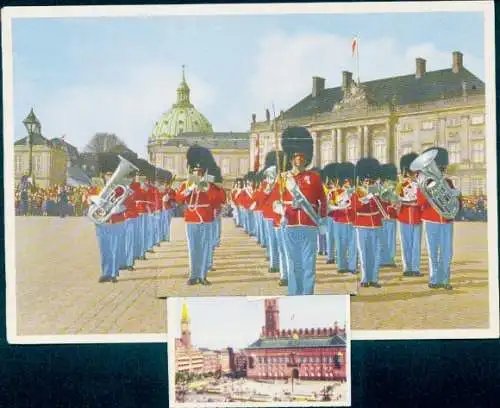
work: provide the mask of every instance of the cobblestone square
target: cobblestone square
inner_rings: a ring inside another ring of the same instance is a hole
[[[162,243],[146,261],[137,261],[136,271],[122,271],[118,283],[98,283],[100,272],[99,252],[93,224],[83,217],[58,218],[54,217],[16,217],[16,267],[17,335],[106,334],[163,333],[167,330],[165,296],[259,295],[285,295],[286,289],[278,286],[279,275],[268,273],[264,250],[240,229],[236,229],[231,219],[223,219],[222,246],[215,251],[214,262],[215,271],[208,273],[212,286],[187,286],[188,260],[184,221],[178,217],[172,221],[172,242]],[[382,288],[360,288],[357,296],[351,296],[351,328],[356,330],[488,329],[488,278],[487,225],[483,223],[456,223],[454,237],[454,257],[451,282],[455,288],[451,291],[437,290],[427,288],[428,270],[424,245],[422,267],[423,277],[403,277],[398,242],[397,268],[383,268],[380,273]],[[326,257],[318,257],[316,294],[356,293],[358,275],[339,275],[334,265],[325,265]]]

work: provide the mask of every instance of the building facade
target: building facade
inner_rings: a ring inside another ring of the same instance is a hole
[[[281,112],[275,124],[278,135],[288,126],[305,126],[312,134],[314,145],[314,155],[312,165],[322,167],[328,163],[349,161],[354,163],[362,157],[374,157],[382,163],[395,163],[398,167],[401,156],[412,151],[418,153],[432,146],[448,148],[450,160],[449,175],[463,195],[481,195],[486,193],[486,151],[485,84],[463,66],[463,53],[456,51],[452,54],[451,68],[427,72],[425,59],[416,58],[416,68],[414,74],[359,83],[352,79],[352,73],[343,71],[342,86],[326,89],[324,78],[313,77],[312,92],[285,112]],[[265,121],[257,122],[255,113],[252,118],[249,160],[255,157],[258,141],[261,164],[268,151],[281,147],[281,140],[275,136],[275,127],[267,110]]]
[[[197,348],[192,345],[191,339],[190,320],[187,305],[183,304],[181,312],[181,337],[175,340],[175,368],[176,372],[187,372],[199,374],[226,374],[230,372],[230,349],[216,350],[212,350],[205,348]]]
[[[187,171],[186,152],[191,145],[199,145],[210,149],[221,171],[224,182],[224,187],[230,188],[235,178],[247,173],[250,165],[248,157],[249,141],[249,133],[221,132],[214,132],[210,123],[194,106],[190,100],[190,89],[187,83],[183,72],[181,83],[177,90],[177,101],[168,112],[164,114],[156,124],[148,141],[148,148],[149,160],[153,165],[171,171],[179,182],[187,179]]]
[[[289,379],[346,381],[347,377],[346,364],[346,330],[338,327],[337,322],[333,328],[322,328],[279,330],[279,312],[278,299],[265,299],[265,325],[262,329],[261,335],[259,339],[246,348],[247,364],[246,374],[248,378],[257,379]]]
[[[67,173],[67,156],[65,151],[57,144],[46,138],[39,131],[32,135],[32,168],[35,184],[40,187],[45,188],[58,184],[65,184]],[[23,176],[29,174],[30,150],[28,137],[24,137],[14,143],[14,167],[15,185],[17,186]]]

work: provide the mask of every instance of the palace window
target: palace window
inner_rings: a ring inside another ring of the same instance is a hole
[[[173,170],[174,168],[174,159],[171,157],[165,157],[164,155],[164,168],[169,170]]]
[[[350,139],[347,145],[347,158],[346,158],[348,162],[356,163],[358,158],[357,145],[357,140],[353,139]]]
[[[23,171],[23,159],[21,155],[16,155],[15,158],[15,172],[18,173],[22,173]]]
[[[483,163],[485,162],[484,151],[484,142],[482,141],[473,141],[472,144],[471,148],[472,152],[472,162],[475,163]]]
[[[33,157],[33,172],[37,175],[41,175],[42,171],[42,157],[37,155]]]
[[[461,118],[459,117],[451,117],[453,118],[448,118],[446,121],[446,126],[449,127],[457,127],[461,125]]]
[[[471,123],[472,125],[476,125],[483,124],[484,122],[484,115],[482,114],[478,114],[480,115],[472,115],[471,118]]]
[[[483,133],[482,129],[473,129],[470,134],[472,139],[476,139],[483,138]]]
[[[471,180],[471,191],[472,195],[484,195],[486,191],[485,179],[482,177],[472,177]]]
[[[450,143],[448,144],[449,158],[449,163],[452,164],[456,164],[460,163],[460,143],[454,142],[455,143]]]
[[[407,132],[411,132],[413,131],[413,127],[408,123],[402,123],[400,127],[400,132],[404,133]]]
[[[374,157],[382,164],[386,163],[386,144],[384,139],[375,139],[373,145]]]
[[[434,121],[424,121],[422,122],[421,123],[421,129],[424,130],[433,130],[434,128]]]
[[[247,173],[249,167],[248,163],[249,159],[247,158],[240,158],[239,163],[239,174],[242,175]]]
[[[222,160],[222,164],[221,171],[223,175],[227,175],[231,173],[231,167],[230,169],[231,160],[228,158],[223,158]]]

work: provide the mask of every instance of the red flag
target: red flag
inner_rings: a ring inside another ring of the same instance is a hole
[[[358,40],[357,37],[355,37],[352,42],[352,56],[355,56],[357,47]]]
[[[254,172],[258,173],[260,165],[260,134],[257,134],[256,143],[255,155],[254,160]]]

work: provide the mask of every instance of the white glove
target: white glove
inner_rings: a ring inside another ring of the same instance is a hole
[[[370,193],[365,196],[361,198],[360,197],[360,202],[364,204],[366,204],[373,198],[373,194],[371,193]]]

